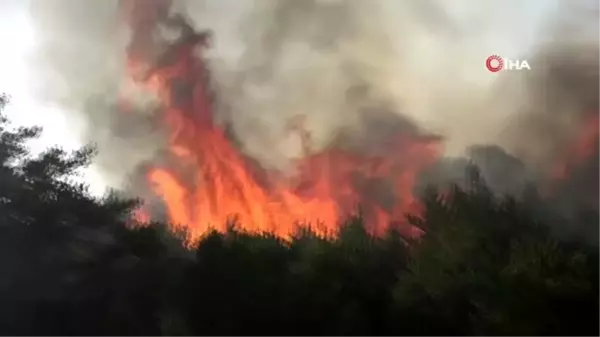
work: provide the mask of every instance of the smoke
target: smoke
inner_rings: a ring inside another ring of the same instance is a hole
[[[118,1],[112,0],[92,3],[66,0],[31,1],[30,10],[36,32],[38,48],[32,67],[36,76],[35,80],[40,98],[60,107],[71,123],[71,132],[76,133],[84,144],[94,143],[98,148],[99,154],[94,164],[99,170],[107,185],[117,187],[123,184],[127,175],[136,169],[139,164],[154,157],[154,153],[162,147],[161,132],[152,122],[152,99],[127,81],[124,61],[128,35],[120,14]],[[135,113],[123,114],[120,104],[120,97],[124,92],[137,101]]]
[[[280,1],[274,0],[240,1],[229,0],[181,1],[174,0],[171,10],[187,15],[196,29],[211,29],[214,34],[214,45],[208,56],[218,94],[218,119],[232,129],[243,150],[266,167],[287,168],[291,160],[303,154],[302,144],[291,122],[301,120],[305,129],[310,130],[313,150],[325,148],[339,141],[340,135],[352,134],[355,140],[368,140],[384,123],[365,122],[380,119],[382,109],[424,132],[442,135],[447,156],[462,156],[474,145],[493,146],[491,152],[511,162],[516,158],[528,168],[498,170],[503,164],[488,164],[487,178],[500,188],[508,181],[519,186],[548,173],[548,167],[567,151],[588,114],[597,114],[598,96],[598,58],[597,15],[583,17],[580,13],[596,10],[592,1],[563,2],[560,7],[549,2],[543,7],[511,0],[498,7],[495,1],[446,1],[426,0],[392,1],[327,0]],[[37,67],[44,98],[61,105],[73,122],[73,131],[79,133],[83,142],[97,143],[100,153],[96,163],[108,184],[116,187],[122,184],[126,176],[151,159],[165,146],[164,136],[153,120],[153,100],[139,88],[126,82],[124,56],[129,34],[117,1],[32,0],[31,12],[39,40]],[[491,74],[484,68],[484,59],[493,53],[513,59],[527,59],[532,67],[530,72]],[[124,92],[136,98],[132,113],[124,114],[118,103]],[[148,1],[148,8],[162,1]]]
[[[502,114],[486,113],[496,77],[481,65],[487,56],[494,53],[516,56],[527,51],[527,38],[532,39],[535,32],[535,15],[522,6],[504,6],[499,10],[491,3],[475,5],[458,2],[452,5],[469,6],[469,13],[436,1],[382,1],[366,3],[362,1],[314,1],[298,2],[261,1],[258,6],[241,20],[242,31],[237,38],[242,50],[230,63],[235,64],[229,76],[220,76],[221,80],[230,84],[222,85],[224,100],[230,104],[236,131],[244,140],[245,149],[266,164],[278,166],[291,156],[301,155],[301,147],[297,138],[289,136],[288,119],[298,115],[304,116],[305,127],[311,130],[314,146],[318,149],[328,145],[340,129],[351,128],[358,132],[365,131],[361,115],[365,107],[385,104],[388,109],[412,120],[428,131],[444,135],[447,154],[461,155],[470,144],[499,142],[498,136],[508,118],[518,111],[516,104],[510,107],[507,99]]]

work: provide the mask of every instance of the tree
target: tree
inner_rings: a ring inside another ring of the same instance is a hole
[[[156,223],[145,226],[131,226],[131,213],[137,201],[120,198],[114,193],[101,198],[92,197],[85,186],[73,178],[91,159],[95,151],[88,147],[70,154],[53,147],[35,158],[29,154],[25,142],[42,132],[37,128],[11,128],[0,113],[0,307],[0,333],[18,335],[120,335],[293,334],[470,335],[501,334],[505,335],[598,334],[598,249],[582,242],[564,241],[538,219],[540,198],[498,198],[489,190],[475,167],[468,170],[470,181],[463,189],[456,186],[443,193],[433,188],[423,197],[424,215],[407,219],[426,233],[418,239],[407,239],[393,229],[381,237],[369,234],[360,216],[349,217],[335,234],[323,236],[303,227],[289,240],[266,233],[250,234],[234,224],[226,231],[207,233],[194,247],[185,247],[168,224]]]
[[[0,114],[0,264],[3,276],[0,285],[3,334],[88,334],[91,330],[95,333],[158,333],[158,327],[147,324],[154,319],[145,319],[143,315],[152,315],[156,305],[150,303],[142,308],[127,297],[136,296],[136,292],[143,291],[148,303],[153,293],[150,288],[159,286],[148,281],[161,279],[142,276],[156,271],[156,266],[144,262],[160,259],[161,244],[155,228],[128,229],[126,225],[135,201],[118,199],[114,194],[101,199],[92,197],[84,184],[75,182],[73,176],[90,161],[94,152],[89,146],[69,154],[58,148],[50,148],[37,157],[31,157],[25,142],[40,135],[40,128],[10,128],[6,118]],[[2,107],[8,101],[3,96]],[[123,308],[124,312],[120,312],[115,308]]]
[[[395,293],[398,313],[408,318],[410,333],[421,334],[532,335],[565,334],[598,334],[598,278],[597,251],[586,251],[584,246],[573,247],[553,236],[548,227],[535,220],[530,210],[510,197],[496,199],[481,180],[475,168],[471,168],[473,180],[467,191],[455,186],[449,194],[431,193],[425,198],[426,212],[423,219],[413,219],[412,223],[426,230],[425,239],[415,244],[408,271],[401,276]],[[426,324],[435,320],[436,325]]]

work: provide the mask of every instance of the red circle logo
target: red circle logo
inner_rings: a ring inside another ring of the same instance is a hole
[[[496,55],[492,55],[486,59],[486,68],[491,72],[497,72],[503,69],[504,64],[503,60],[500,56]],[[495,65],[493,64],[496,63]]]

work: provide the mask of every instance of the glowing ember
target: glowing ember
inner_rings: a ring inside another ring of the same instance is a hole
[[[425,167],[434,163],[439,153],[438,142],[434,139],[403,134],[395,135],[380,145],[386,155],[370,155],[332,148],[320,153],[310,153],[310,134],[299,125],[294,125],[308,154],[297,163],[297,174],[291,177],[255,167],[233,144],[222,129],[213,122],[210,94],[205,86],[209,73],[197,52],[208,43],[206,34],[194,32],[185,22],[167,15],[168,1],[139,1],[131,0],[125,2],[133,35],[128,55],[128,64],[133,79],[156,93],[164,107],[164,124],[169,131],[169,166],[156,166],[149,170],[147,178],[156,194],[164,200],[171,221],[189,228],[192,235],[196,237],[210,228],[221,230],[234,218],[246,230],[272,232],[282,236],[291,234],[298,223],[322,224],[321,231],[333,231],[338,225],[340,219],[356,211],[359,205],[371,231],[382,232],[392,223],[403,225],[406,212],[419,213],[419,207],[412,194],[417,175]],[[183,31],[180,38],[162,50],[154,38],[157,24],[176,25]],[[376,185],[391,191],[389,198],[376,197],[382,193],[369,192]],[[411,229],[401,225],[410,233]]]

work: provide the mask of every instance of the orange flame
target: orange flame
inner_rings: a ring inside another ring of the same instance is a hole
[[[130,0],[129,21],[134,32],[134,44],[130,45],[128,64],[132,78],[157,94],[164,106],[164,122],[169,132],[169,149],[172,162],[167,166],[156,166],[149,170],[147,178],[155,193],[163,199],[172,223],[186,226],[194,239],[212,228],[222,231],[233,216],[246,231],[268,231],[284,237],[292,234],[297,223],[321,223],[324,227],[320,230],[327,232],[335,231],[341,217],[353,212],[359,204],[370,228],[374,233],[381,233],[392,223],[404,223],[405,213],[419,213],[419,206],[412,195],[416,177],[423,168],[434,163],[439,154],[439,142],[429,139],[421,139],[400,133],[380,146],[388,148],[387,156],[358,154],[347,151],[331,149],[320,153],[309,154],[310,134],[297,125],[307,155],[297,162],[297,174],[290,178],[276,172],[268,172],[252,165],[227,137],[223,129],[213,123],[211,100],[205,81],[209,74],[201,57],[196,56],[199,46],[207,46],[207,35],[195,33],[184,36],[157,60],[145,60],[136,50],[152,47],[150,22],[160,21],[157,13],[166,2],[156,1],[151,2]],[[392,202],[385,202],[367,194],[367,190],[381,181],[386,181],[385,187],[393,192]],[[140,76],[140,69],[146,69],[145,76]]]
[[[575,140],[569,148],[564,159],[555,167],[552,173],[552,177],[558,180],[562,180],[571,175],[570,172],[573,168],[577,167],[591,158],[594,154],[598,154],[600,122],[600,115],[596,112],[583,120],[583,124],[581,130],[577,135]]]

